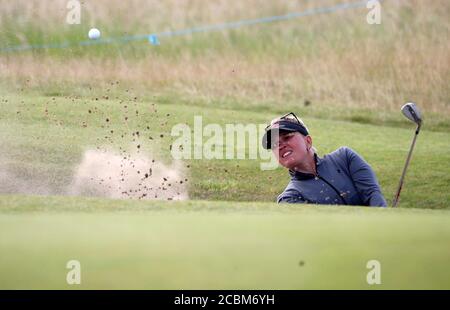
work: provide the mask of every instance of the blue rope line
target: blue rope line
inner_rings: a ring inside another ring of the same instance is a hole
[[[328,7],[310,9],[302,12],[295,12],[284,15],[272,16],[255,19],[243,20],[234,22],[224,23],[213,25],[209,25],[180,30],[148,34],[126,36],[94,40],[89,40],[78,42],[70,42],[54,43],[35,45],[25,45],[0,48],[0,52],[8,52],[23,51],[39,49],[51,49],[64,48],[76,46],[85,46],[109,44],[114,42],[123,43],[132,41],[149,40],[158,42],[157,38],[162,37],[171,37],[187,35],[204,32],[209,32],[240,28],[240,27],[266,23],[270,23],[280,21],[284,21],[302,17],[328,13],[333,13],[342,10],[352,9],[366,6],[367,0],[360,1],[349,3],[343,3]]]

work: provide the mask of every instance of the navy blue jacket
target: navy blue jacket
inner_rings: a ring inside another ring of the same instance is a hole
[[[367,162],[366,162],[354,151],[347,147],[342,147],[322,158],[315,155],[317,175],[291,171],[291,180],[284,192],[278,197],[278,203],[303,203],[326,204],[353,205],[378,206],[384,207],[387,205],[376,178],[375,174]]]

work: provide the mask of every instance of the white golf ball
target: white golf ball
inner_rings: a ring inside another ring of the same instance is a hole
[[[100,32],[98,29],[94,28],[90,29],[88,33],[88,37],[91,39],[95,39],[93,40],[100,38],[101,33]]]

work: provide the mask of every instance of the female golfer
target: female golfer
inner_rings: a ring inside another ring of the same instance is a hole
[[[312,139],[305,124],[292,112],[274,120],[267,126],[263,141],[263,148],[271,149],[281,165],[289,170],[291,180],[285,190],[278,198],[278,203],[304,203],[375,206],[385,207],[386,203],[375,175],[369,164],[362,159],[357,153],[347,147],[342,147],[320,159],[312,145]]]

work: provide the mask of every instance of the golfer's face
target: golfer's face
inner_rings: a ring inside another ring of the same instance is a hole
[[[306,158],[307,152],[307,146],[306,141],[304,136],[297,132],[291,132],[287,133],[281,133],[279,137],[275,137],[275,142],[272,147],[272,151],[273,151],[279,163],[286,168],[291,169],[301,162]]]

